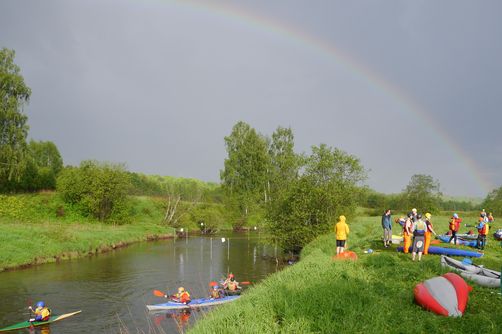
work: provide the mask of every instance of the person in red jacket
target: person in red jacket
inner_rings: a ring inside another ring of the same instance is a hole
[[[450,243],[453,239],[455,246],[457,243],[457,237],[456,235],[460,228],[460,224],[462,221],[461,217],[460,219],[457,213],[454,213],[449,223],[449,229],[451,232],[451,237],[449,241]]]

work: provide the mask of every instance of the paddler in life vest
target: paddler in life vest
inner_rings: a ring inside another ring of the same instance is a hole
[[[224,280],[223,287],[225,290],[234,291],[240,290],[241,288],[238,283],[235,279],[235,277],[233,273],[230,273],[225,281]]]
[[[405,254],[409,253],[409,249],[411,245],[412,228],[413,220],[412,222],[413,213],[409,212],[406,220],[403,227],[403,238],[404,242],[403,251]]]
[[[451,231],[451,237],[449,241],[450,244],[453,239],[455,246],[457,243],[457,237],[456,235],[460,228],[460,224],[462,221],[461,217],[460,219],[457,213],[454,213],[449,223],[449,231]]]
[[[424,250],[423,254],[425,255],[428,254],[428,250],[430,245],[431,239],[431,234],[437,235],[433,228],[433,225],[431,221],[432,216],[430,213],[426,213],[425,216],[425,221],[426,225],[425,240]]]
[[[210,293],[210,298],[213,299],[219,299],[223,297],[224,297],[224,292],[220,289],[219,285],[214,285],[211,290]]]
[[[178,289],[178,293],[174,295],[171,296],[171,299],[176,302],[181,303],[187,304],[190,303],[191,299],[190,294],[186,291],[184,287],[179,287]]]
[[[489,227],[488,223],[484,221],[484,217],[480,217],[478,225],[476,227],[478,231],[478,235],[476,248],[480,249],[484,249],[484,248],[486,244],[486,235],[487,237],[489,231]]]
[[[421,257],[424,249],[425,239],[425,233],[427,228],[426,224],[422,219],[422,218],[421,214],[417,214],[417,220],[413,225],[413,233],[414,237],[413,239],[412,256],[412,260],[415,261],[416,252],[417,254],[418,252],[418,261],[421,261]]]
[[[34,318],[29,319],[30,322],[39,322],[48,321],[50,317],[51,313],[51,310],[47,307],[43,301],[38,301],[40,302],[37,302],[35,310],[33,310],[32,306],[29,306],[29,310],[34,314]]]

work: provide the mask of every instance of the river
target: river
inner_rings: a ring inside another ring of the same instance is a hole
[[[238,280],[256,283],[280,268],[272,259],[278,251],[272,246],[264,244],[257,232],[196,237],[141,243],[107,253],[81,259],[37,266],[26,269],[0,273],[0,328],[29,319],[27,306],[41,300],[45,301],[55,314],[59,314],[82,310],[80,314],[42,328],[17,331],[21,333],[65,334],[74,333],[181,333],[210,309],[189,312],[153,313],[147,311],[145,305],[166,302],[164,298],[155,297],[152,292],[156,289],[173,294],[180,285],[188,289],[193,298],[207,297],[209,282],[220,280],[228,272],[233,272]]]

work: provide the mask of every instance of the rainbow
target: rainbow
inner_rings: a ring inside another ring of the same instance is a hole
[[[309,49],[313,52],[334,60],[371,87],[375,87],[382,93],[391,98],[402,108],[403,112],[407,112],[430,129],[440,142],[444,143],[458,161],[462,163],[469,175],[473,176],[475,182],[479,185],[481,190],[486,193],[490,192],[494,187],[480,167],[447,132],[440,128],[432,116],[407,94],[374,71],[326,41],[299,29],[293,25],[254,12],[246,8],[236,6],[230,3],[224,3],[208,1],[178,0],[159,0],[155,2],[169,3],[175,6],[186,8],[209,15],[218,17],[236,24],[243,25],[266,34],[276,35],[304,48]]]

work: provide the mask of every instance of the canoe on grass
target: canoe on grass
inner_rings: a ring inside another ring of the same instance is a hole
[[[52,323],[57,321],[62,320],[77,314],[81,313],[81,310],[75,312],[59,315],[50,316],[49,320],[47,321],[35,322],[24,321],[4,328],[0,328],[0,332],[2,332],[16,330],[27,328],[39,326]]]
[[[227,296],[222,298],[216,299],[206,298],[194,299],[188,304],[181,303],[170,301],[166,303],[151,305],[146,306],[148,310],[159,310],[182,309],[198,308],[202,307],[211,306],[227,303],[235,300],[241,297],[239,294],[235,296]]]
[[[492,288],[496,288],[500,287],[501,281],[501,273],[490,269],[475,265],[470,265],[446,256],[441,256],[441,265],[446,268],[451,269],[458,271],[463,278],[469,279],[478,284],[482,286]]]
[[[428,250],[429,255],[430,254],[445,255],[455,256],[472,257],[479,257],[483,256],[483,253],[479,253],[474,251],[460,249],[452,248],[446,248],[442,247],[430,246]],[[399,247],[398,246],[397,251],[401,252],[403,251],[403,247]],[[412,247],[409,247],[409,253],[413,252],[412,251]]]

